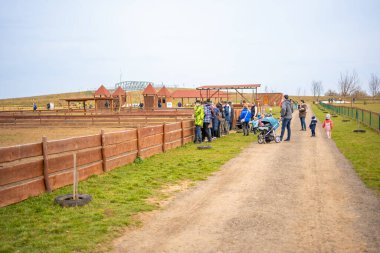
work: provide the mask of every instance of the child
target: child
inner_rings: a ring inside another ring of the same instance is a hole
[[[313,115],[311,119],[311,123],[310,123],[309,127],[311,130],[311,135],[312,133],[311,137],[315,137],[315,132],[317,121],[315,116]]]
[[[326,118],[324,122],[323,123],[322,127],[325,128],[327,135],[327,136],[330,140],[331,136],[331,132],[333,128],[333,123],[331,119],[330,118],[330,114],[326,114]]]

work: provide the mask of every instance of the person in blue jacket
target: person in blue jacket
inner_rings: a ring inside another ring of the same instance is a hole
[[[244,104],[243,108],[240,115],[239,120],[241,121],[243,130],[244,136],[248,136],[249,134],[249,122],[251,118],[251,111],[248,109],[248,105],[246,104]]]

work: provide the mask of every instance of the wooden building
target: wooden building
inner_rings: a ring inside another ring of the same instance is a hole
[[[157,93],[153,86],[149,83],[147,87],[144,90],[142,94],[143,94],[144,100],[144,108],[147,109],[151,109],[158,108],[158,100]]]
[[[158,100],[158,104],[161,105],[162,108],[168,108],[167,104],[169,101],[169,105],[172,101],[172,98],[171,93],[164,85],[157,93]],[[171,107],[173,106],[168,106]]]

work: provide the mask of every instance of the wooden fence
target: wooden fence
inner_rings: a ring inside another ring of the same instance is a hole
[[[76,154],[79,180],[84,180],[92,175],[104,173],[117,167],[131,163],[138,157],[145,158],[185,144],[193,140],[194,132],[194,121],[190,120],[129,130],[109,133],[102,132],[96,135],[77,137],[67,139],[50,141],[45,138],[40,142],[29,144],[0,148],[0,207],[19,202],[33,196],[65,186],[73,183],[73,155]]]
[[[71,114],[73,113],[62,114],[32,113],[34,112],[24,113],[15,112],[1,113],[0,116],[0,126],[5,127],[23,127],[46,126],[75,126],[85,127],[88,126],[119,126],[136,127],[142,125],[151,125],[162,124],[162,122],[175,122],[192,118],[193,110],[184,110],[182,111],[145,111],[128,113],[100,114],[83,114],[83,112],[79,114]]]

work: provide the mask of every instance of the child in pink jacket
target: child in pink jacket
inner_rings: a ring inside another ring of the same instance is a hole
[[[333,123],[331,119],[330,118],[330,114],[326,114],[326,118],[324,122],[323,123],[322,127],[325,128],[327,136],[330,140],[331,137],[331,133],[333,128]]]

